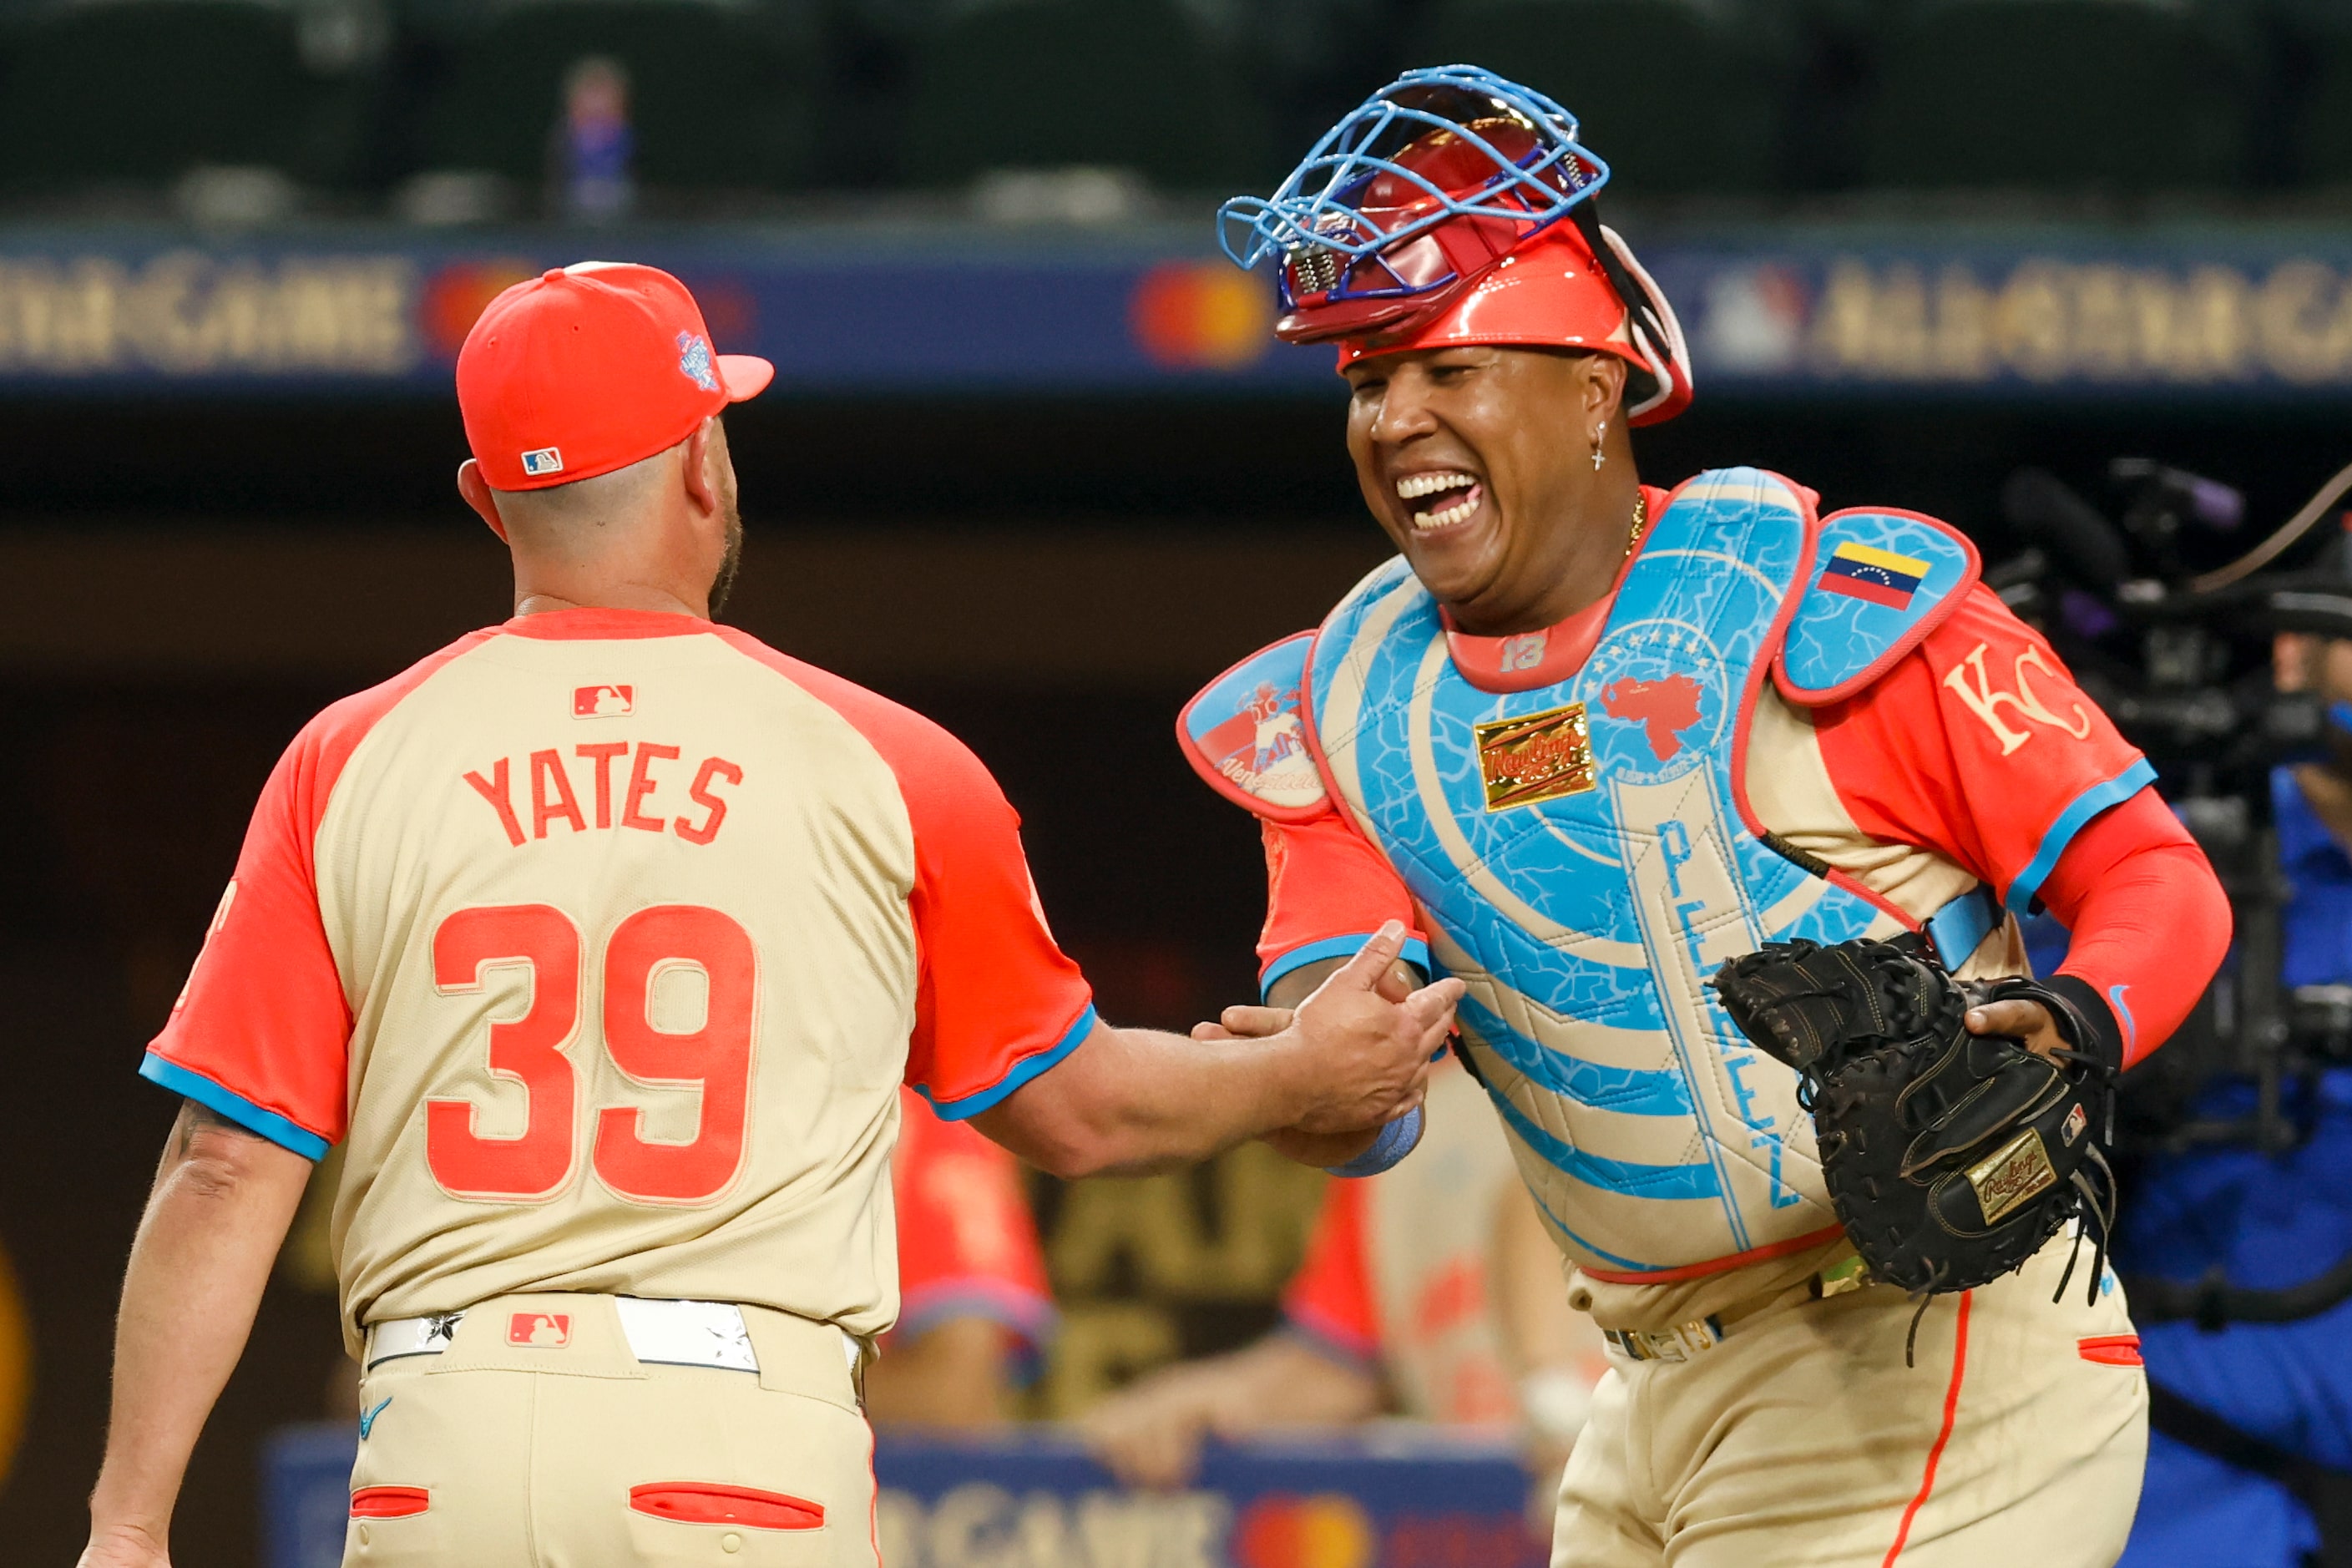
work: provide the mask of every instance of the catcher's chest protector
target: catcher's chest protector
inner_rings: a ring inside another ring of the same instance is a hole
[[[1860,684],[1915,640],[1919,616],[1864,614],[1886,604],[1817,589],[1790,602],[1850,534],[1934,555],[1916,608],[1923,614],[1974,573],[1964,544],[1934,525],[1886,515],[1818,524],[1790,485],[1759,470],[1704,473],[1679,490],[1655,522],[1592,655],[1571,679],[1513,695],[1480,690],[1454,668],[1435,603],[1400,560],[1375,572],[1336,609],[1316,637],[1306,677],[1317,739],[1343,805],[1424,907],[1438,963],[1469,985],[1458,1016],[1474,1061],[1509,1133],[1519,1165],[1565,1251],[1592,1268],[1637,1273],[1718,1260],[1836,1228],[1793,1073],[1751,1047],[1703,984],[1722,962],[1775,939],[1892,936],[1903,924],[1861,896],[1810,873],[1765,844],[1745,821],[1737,767],[1755,694],[1785,638],[1784,686],[1798,697]],[[1920,567],[1923,556],[1863,548]]]

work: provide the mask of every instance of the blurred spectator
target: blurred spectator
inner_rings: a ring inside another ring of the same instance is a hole
[[[1558,1248],[1543,1229],[1479,1086],[1449,1057],[1431,1081],[1426,1134],[1404,1163],[1377,1177],[1330,1182],[1304,1265],[1283,1296],[1284,1326],[1243,1350],[1161,1370],[1106,1398],[1083,1421],[1088,1445],[1125,1482],[1170,1489],[1190,1481],[1205,1441],[1364,1422],[1388,1413],[1500,1436],[1524,1431],[1547,1534],[1559,1476],[1606,1360],[1602,1338],[1590,1320],[1568,1308]]]
[[[2280,1109],[2302,1129],[2301,1141],[2286,1151],[2223,1143],[2158,1154],[2129,1190],[2118,1254],[2136,1274],[2313,1297],[2286,1321],[2141,1318],[2140,1346],[2156,1402],[2143,1500],[2121,1568],[2227,1563],[2231,1568],[2304,1568],[2352,1561],[2352,1360],[2344,1351],[2352,1302],[2326,1283],[2352,1264],[2352,1066],[2337,1062],[2289,1079]],[[2316,691],[2331,713],[2322,757],[2273,771],[2271,794],[2281,866],[2292,889],[2284,915],[2283,982],[2291,988],[2352,985],[2352,641],[2284,633],[2275,639],[2275,683],[2282,691]],[[2197,1112],[2221,1120],[2242,1120],[2255,1108],[2257,1086],[2233,1075],[2210,1085]]]
[[[901,1131],[893,1168],[902,1308],[866,1379],[866,1413],[875,1423],[972,1429],[1002,1425],[1009,1418],[1013,1392],[1034,1376],[1055,1318],[1038,1237],[1014,1157],[964,1123],[942,1121],[914,1091],[901,1089]]]
[[[562,214],[576,221],[604,222],[627,216],[635,203],[633,173],[634,137],[629,117],[629,83],[626,71],[615,59],[593,55],[578,60],[566,76],[563,90],[563,115],[556,130]]]

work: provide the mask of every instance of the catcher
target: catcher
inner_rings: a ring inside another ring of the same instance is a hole
[[[1341,121],[1272,197],[1227,204],[1224,238],[1237,261],[1276,265],[1283,339],[1334,344],[1349,390],[1347,441],[1369,510],[1399,549],[1323,622],[1229,670],[1186,708],[1179,735],[1205,780],[1262,820],[1270,874],[1261,1007],[1231,1009],[1226,1029],[1261,1033],[1390,917],[1419,926],[1399,963],[1462,978],[1461,1041],[1568,1265],[1570,1300],[1608,1330],[1613,1361],[1561,1485],[1555,1568],[2113,1563],[2133,1519],[2146,1446],[2146,1390],[2123,1294],[2095,1256],[2065,1279],[2084,1226],[2100,1241],[2104,1087],[2184,1017],[2227,945],[2228,909],[2209,866],[2151,789],[2153,774],[2041,641],[1980,584],[1970,542],[1936,520],[1881,506],[1822,514],[1811,490],[1755,468],[1705,472],[1667,491],[1641,483],[1627,432],[1686,406],[1691,372],[1671,308],[1593,203],[1609,173],[1558,104],[1485,72],[1460,67],[1409,73]],[[2014,915],[2040,903],[2074,933],[2064,969],[2041,984],[2028,975]],[[1379,1138],[1276,1136],[1294,1154],[1362,1170],[1411,1147],[1403,1122]]]

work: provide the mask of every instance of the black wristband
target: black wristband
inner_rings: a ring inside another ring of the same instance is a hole
[[[2080,1033],[2088,1038],[2070,1038],[2070,1045],[2113,1072],[2121,1072],[2125,1057],[2124,1032],[2111,1005],[2090,983],[2071,974],[2058,974],[2038,984],[2069,1005],[2055,1011],[2061,1032],[2071,1037]]]

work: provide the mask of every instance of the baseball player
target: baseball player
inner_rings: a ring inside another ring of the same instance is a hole
[[[2133,1517],[2146,1440],[2146,1394],[2126,1304],[2103,1268],[2053,1303],[2074,1238],[2062,1233],[2015,1272],[1969,1291],[1919,1296],[1871,1279],[1831,1205],[1797,1075],[1734,1029],[1706,984],[1728,960],[1791,937],[1836,945],[1901,937],[1965,977],[2022,973],[2014,912],[2042,902],[2076,934],[2069,962],[2037,1000],[2008,999],[1960,1012],[1966,1030],[2118,1068],[2154,1048],[2189,1009],[2226,945],[2228,910],[2209,867],[2149,786],[2153,775],[2042,643],[1981,586],[1969,542],[1937,521],[1884,507],[1821,514],[1812,491],[1755,468],[1705,472],[1667,491],[1640,482],[1627,426],[1668,418],[1690,401],[1691,374],[1671,309],[1592,204],[1608,171],[1559,105],[1486,72],[1456,67],[1409,73],[1342,121],[1272,198],[1227,205],[1229,251],[1278,265],[1284,339],[1334,343],[1349,391],[1347,441],[1368,507],[1402,553],[1361,582],[1319,626],[1245,660],[1194,700],[1178,727],[1205,780],[1263,820],[1271,890],[1261,953],[1268,1008],[1229,1011],[1235,1033],[1266,1028],[1384,921],[1412,919],[1426,939],[1405,960],[1465,980],[1462,1039],[1570,1272],[1570,1298],[1609,1331],[1613,1361],[1563,1479],[1553,1559],[1562,1568],[2112,1563]],[[1987,1215],[2048,1187],[2021,1158],[1974,1173]],[[1298,718],[1297,752],[1255,745],[1236,723],[1267,702]]]
[[[767,384],[767,363],[714,353],[699,310],[677,280],[649,268],[589,262],[514,286],[489,305],[460,352],[457,389],[471,450],[458,489],[513,551],[517,615],[320,713],[292,743],[267,785],[192,979],[141,1070],[185,1100],[131,1256],[118,1332],[112,1419],[85,1564],[162,1564],[184,1463],[242,1344],[310,1161],[345,1146],[331,1230],[346,1346],[364,1369],[346,1561],[385,1564],[874,1563],[870,1438],[856,1391],[866,1348],[898,1311],[888,1167],[902,1081],[1024,1156],[1063,1174],[1195,1158],[1273,1128],[1309,1136],[1380,1124],[1414,1104],[1451,1009],[1447,985],[1391,1003],[1374,990],[1404,934],[1393,928],[1279,1040],[1213,1043],[1105,1026],[1045,925],[1007,803],[972,754],[918,716],[707,618],[733,569],[740,532],[721,411]]]

